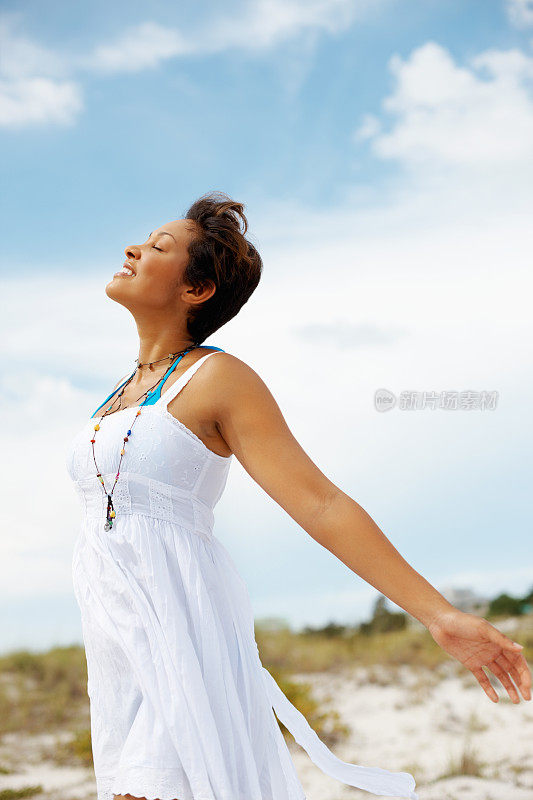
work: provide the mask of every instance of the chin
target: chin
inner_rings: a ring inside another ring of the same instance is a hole
[[[126,299],[126,293],[122,292],[120,286],[121,278],[113,278],[105,285],[105,292],[108,297],[113,300],[122,304],[125,304],[124,300]]]

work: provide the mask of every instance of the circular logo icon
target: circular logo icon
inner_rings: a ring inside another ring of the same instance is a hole
[[[376,390],[374,397],[374,404],[377,411],[382,412],[388,411],[394,407],[396,403],[396,398],[394,394],[388,390],[383,388],[379,388],[381,389]]]

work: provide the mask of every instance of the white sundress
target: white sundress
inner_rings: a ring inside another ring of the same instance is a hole
[[[72,551],[73,592],[79,605],[87,664],[93,760],[98,800],[113,800],[114,794],[128,794],[149,800],[305,800],[304,792],[275,714],[322,771],[342,782],[376,794],[418,800],[412,774],[350,764],[335,757],[288,699],[260,660],[255,638],[253,614],[247,588],[226,548],[213,533],[214,509],[225,487],[232,458],[217,455],[167,410],[168,405],[213,351],[196,361],[154,404],[144,406],[128,442],[113,497],[116,518],[110,531],[104,529],[108,501],[97,476],[90,443],[96,418],[91,418],[68,446],[67,467],[81,502],[84,517]],[[95,457],[109,492],[116,476],[122,441],[139,407],[129,407],[105,416],[95,439]]]

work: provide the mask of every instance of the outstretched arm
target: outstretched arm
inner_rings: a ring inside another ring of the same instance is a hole
[[[489,698],[497,703],[498,697],[482,667],[488,667],[504,686],[513,702],[521,702],[511,679],[515,681],[525,699],[531,699],[531,674],[520,647],[483,618],[460,611],[450,603],[420,574],[406,561],[364,509],[324,475],[306,453],[292,434],[273,396],[264,382],[251,367],[229,353],[212,360],[213,412],[219,432],[249,475],[314,539],[331,552],[354,572],[426,626],[436,642],[471,671]]]

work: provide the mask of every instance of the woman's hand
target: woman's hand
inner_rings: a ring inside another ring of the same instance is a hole
[[[532,676],[527,662],[521,651],[521,647],[507,637],[484,618],[455,609],[440,613],[427,627],[437,644],[471,671],[489,698],[494,702],[498,702],[498,696],[482,667],[490,669],[507,691],[513,703],[519,703],[520,699],[516,689],[511,680],[512,678],[526,700],[531,700]]]

